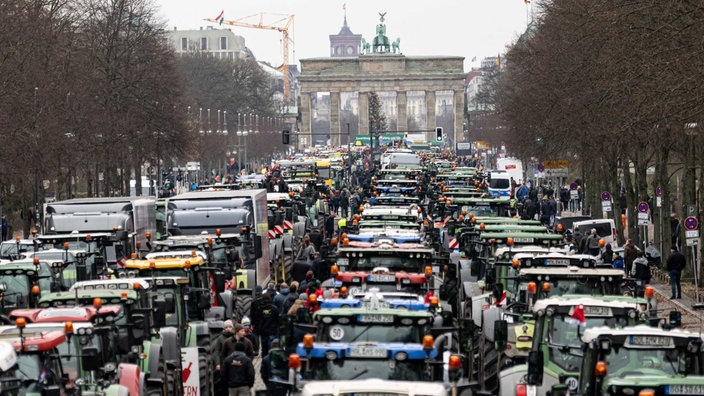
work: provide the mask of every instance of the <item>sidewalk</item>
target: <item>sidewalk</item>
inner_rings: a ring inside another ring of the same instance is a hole
[[[654,274],[650,285],[655,289],[658,305],[658,316],[667,318],[671,310],[679,310],[682,314],[682,328],[699,329],[702,327],[702,322],[704,319],[704,310],[696,310],[692,308],[696,302],[694,285],[689,282],[682,281],[682,299],[670,299],[671,294],[671,290],[668,277],[659,271]],[[700,300],[704,300],[704,289],[700,287]]]

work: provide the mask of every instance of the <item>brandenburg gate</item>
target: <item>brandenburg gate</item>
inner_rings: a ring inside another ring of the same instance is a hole
[[[456,143],[462,140],[464,116],[464,84],[465,74],[463,64],[464,58],[451,56],[404,56],[399,49],[399,40],[390,43],[386,36],[382,13],[381,22],[377,27],[377,35],[370,44],[363,40],[363,54],[353,58],[321,58],[301,59],[301,73],[298,78],[300,89],[300,111],[301,115],[300,134],[311,146],[313,141],[312,136],[311,95],[321,92],[330,92],[330,127],[329,132],[332,146],[339,146],[341,142],[340,136],[348,133],[340,129],[341,92],[358,92],[358,134],[369,134],[369,92],[395,92],[396,96],[397,132],[408,131],[408,108],[407,93],[422,91],[424,95],[426,114],[424,131],[434,131],[436,119],[436,91],[452,91],[452,116],[454,131],[445,131],[446,136]],[[426,141],[435,140],[435,132],[426,132]]]

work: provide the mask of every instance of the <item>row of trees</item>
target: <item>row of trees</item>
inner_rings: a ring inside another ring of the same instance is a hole
[[[656,0],[553,0],[538,2],[538,18],[509,50],[496,87],[498,107],[509,128],[511,148],[524,158],[567,159],[581,169],[592,214],[601,212],[598,195],[602,191],[625,192],[629,206],[629,226],[635,226],[635,205],[653,195],[656,187],[661,187],[665,216],[670,216],[669,203],[674,202],[673,210],[687,217],[689,207],[704,208],[704,194],[700,194],[702,179],[695,177],[704,160],[701,149],[704,139],[701,119],[704,106],[704,50],[704,6],[697,0],[660,1]],[[664,229],[665,248],[669,248],[670,233],[667,225]],[[616,199],[615,212],[620,213],[620,203]],[[654,176],[647,175],[654,167]],[[656,210],[655,223],[660,221]]]
[[[222,61],[200,54],[178,58],[165,40],[163,21],[159,21],[149,0],[8,0],[0,2],[0,95],[0,139],[3,149],[0,164],[0,208],[16,226],[23,217],[26,235],[35,205],[46,194],[54,194],[60,199],[73,195],[121,195],[128,192],[130,176],[140,180],[142,166],[162,159],[166,163],[201,158],[203,154],[224,155],[223,143],[199,138],[197,108],[221,109],[229,114],[256,113],[262,117],[273,116],[277,105],[272,99],[271,81],[254,60]],[[262,154],[253,149],[252,155]]]

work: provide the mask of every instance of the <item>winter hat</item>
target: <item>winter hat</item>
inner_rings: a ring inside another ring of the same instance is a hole
[[[233,323],[232,320],[225,320],[223,324],[223,328],[231,328],[233,327]]]
[[[255,289],[255,292],[260,292],[260,294],[263,290],[263,289],[261,285],[257,285]]]
[[[308,298],[306,293],[301,293],[299,296],[299,300],[306,301],[307,299]]]
[[[250,319],[246,316],[245,315],[242,319],[241,324],[244,326],[250,326],[251,324],[251,323]]]
[[[240,330],[244,330],[244,326],[242,324],[238,323],[236,325],[235,323],[234,329],[235,333],[239,332]]]

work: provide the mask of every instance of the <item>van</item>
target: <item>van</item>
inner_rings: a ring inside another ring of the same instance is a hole
[[[508,172],[504,171],[496,170],[492,170],[489,174],[489,182],[488,191],[491,196],[501,198],[510,199],[511,195],[511,189],[510,176]]]
[[[573,223],[573,232],[579,230],[585,237],[590,233],[591,229],[595,229],[600,238],[604,240],[605,244],[611,244],[612,248],[616,247],[616,229],[614,220],[610,219],[593,219]]]

